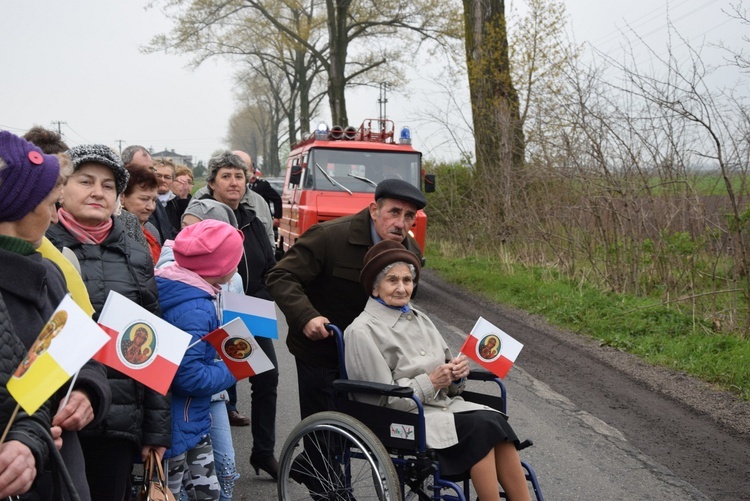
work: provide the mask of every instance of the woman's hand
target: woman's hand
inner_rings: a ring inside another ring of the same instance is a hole
[[[452,383],[453,377],[453,371],[452,371],[454,364],[450,362],[437,366],[429,376],[431,382],[435,390],[438,391],[441,389],[446,388]]]
[[[145,461],[149,454],[150,450],[154,450],[160,462],[162,460],[167,448],[163,446],[144,445],[142,448],[141,453],[142,460]]]
[[[30,449],[25,445],[18,441],[12,440],[0,445],[0,498],[26,493],[31,487],[36,476],[35,459]]]
[[[59,426],[68,431],[79,431],[92,421],[94,417],[94,413],[93,408],[89,399],[85,392],[78,390],[73,390],[65,407],[61,407],[57,412],[52,421],[52,426]]]
[[[52,426],[50,429],[51,435],[53,439],[54,443],[58,450],[62,449],[63,444],[62,433],[63,429],[59,426]]]
[[[469,375],[470,370],[467,357],[464,355],[460,355],[449,362],[453,364],[452,371],[452,380],[455,381],[465,378]]]

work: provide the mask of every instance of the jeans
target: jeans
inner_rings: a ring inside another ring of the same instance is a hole
[[[236,468],[235,457],[230,426],[228,416],[227,407],[224,400],[218,400],[211,403],[210,409],[212,424],[210,431],[210,435],[212,441],[216,472],[221,488],[220,497],[220,501],[229,501],[232,497],[233,489],[236,481],[240,476]]]
[[[253,440],[251,456],[259,460],[274,455],[275,443],[275,425],[277,398],[277,391],[279,376],[277,360],[272,338],[257,337],[256,340],[263,351],[274,365],[273,369],[251,377],[248,379],[252,386],[251,401],[251,429]]]

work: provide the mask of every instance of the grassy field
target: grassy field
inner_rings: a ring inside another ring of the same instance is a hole
[[[547,318],[550,323],[599,340],[603,343],[634,354],[653,364],[666,366],[688,373],[739,395],[745,400],[750,400],[750,340],[713,332],[708,322],[696,321],[693,317],[662,305],[652,299],[609,293],[559,277],[554,270],[539,268],[527,268],[490,257],[455,258],[441,253],[437,244],[429,247],[427,256],[428,266],[446,279],[499,303],[511,305]]]

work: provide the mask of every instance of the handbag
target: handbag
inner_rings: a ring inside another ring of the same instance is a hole
[[[136,498],[136,501],[175,501],[174,496],[167,487],[164,471],[161,462],[156,454],[155,450],[150,450],[144,465],[144,483]]]

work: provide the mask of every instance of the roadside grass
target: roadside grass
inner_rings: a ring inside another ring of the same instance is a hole
[[[712,332],[709,323],[660,304],[657,300],[629,295],[609,293],[559,276],[554,269],[537,267],[529,268],[498,257],[455,257],[442,253],[438,244],[428,247],[427,257],[428,267],[447,280],[496,302],[517,307],[526,311],[544,316],[550,323],[599,340],[604,344],[632,353],[653,364],[680,370],[738,394],[743,400],[750,400],[750,339]]]

